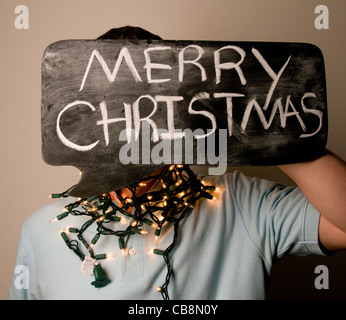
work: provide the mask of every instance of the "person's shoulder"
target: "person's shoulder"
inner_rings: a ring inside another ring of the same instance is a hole
[[[61,214],[65,206],[74,201],[74,198],[68,197],[69,198],[53,199],[52,202],[41,207],[36,210],[26,218],[23,224],[23,232],[31,232],[29,231],[37,228],[48,224],[52,220],[60,214]]]
[[[210,184],[215,184],[221,186],[229,186],[235,184],[239,181],[246,180],[244,181],[249,181],[253,178],[248,177],[238,170],[236,170],[232,172],[227,172],[221,175],[213,175],[199,176],[200,179],[209,183]]]

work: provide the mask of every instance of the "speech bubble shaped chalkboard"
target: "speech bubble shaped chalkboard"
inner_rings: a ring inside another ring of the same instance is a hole
[[[68,193],[75,196],[88,196],[108,192],[133,182],[165,165],[174,164],[213,165],[210,174],[222,174],[227,165],[271,165],[307,161],[320,156],[325,148],[327,136],[327,111],[325,73],[322,53],[316,46],[302,43],[236,42],[112,40],[65,40],[51,44],[44,53],[42,65],[42,152],[45,162],[51,165],[71,165],[80,169],[83,174],[77,186]]]

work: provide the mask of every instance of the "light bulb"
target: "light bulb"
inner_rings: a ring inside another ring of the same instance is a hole
[[[108,259],[116,257],[116,253],[107,253],[106,255],[106,259]]]
[[[137,224],[137,220],[136,220],[132,222],[131,225],[133,227],[135,227]]]
[[[96,222],[100,222],[104,220],[105,218],[106,217],[103,216],[99,217],[96,221]]]

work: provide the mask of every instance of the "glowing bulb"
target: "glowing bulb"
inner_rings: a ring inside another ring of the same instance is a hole
[[[152,195],[148,195],[147,198],[149,200],[150,200],[154,197]]]
[[[69,228],[71,227],[65,227],[67,228],[60,229],[60,233],[70,234],[68,233],[70,233]]]
[[[133,227],[135,227],[137,225],[137,221],[136,220],[132,222],[131,225]]]
[[[138,185],[141,187],[143,187],[147,185],[146,183],[142,182],[141,181]]]
[[[122,217],[120,219],[120,224],[123,225],[127,224],[127,220],[128,221],[126,218]]]
[[[162,288],[160,287],[155,287],[155,290],[159,292],[163,291],[162,290]]]
[[[174,169],[174,165],[171,165],[168,170],[171,171]]]
[[[104,220],[105,218],[106,217],[103,216],[99,217],[96,221],[96,222],[100,222]]]

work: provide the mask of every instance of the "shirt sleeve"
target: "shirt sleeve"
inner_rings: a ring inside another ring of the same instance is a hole
[[[268,262],[275,258],[279,258],[285,255],[294,255],[323,254],[318,242],[318,229],[320,214],[309,202],[298,187],[287,187],[280,184],[261,179],[247,177],[239,172],[236,172],[232,175],[231,188],[230,192],[233,192],[239,212],[246,228],[253,242],[262,253]]]

